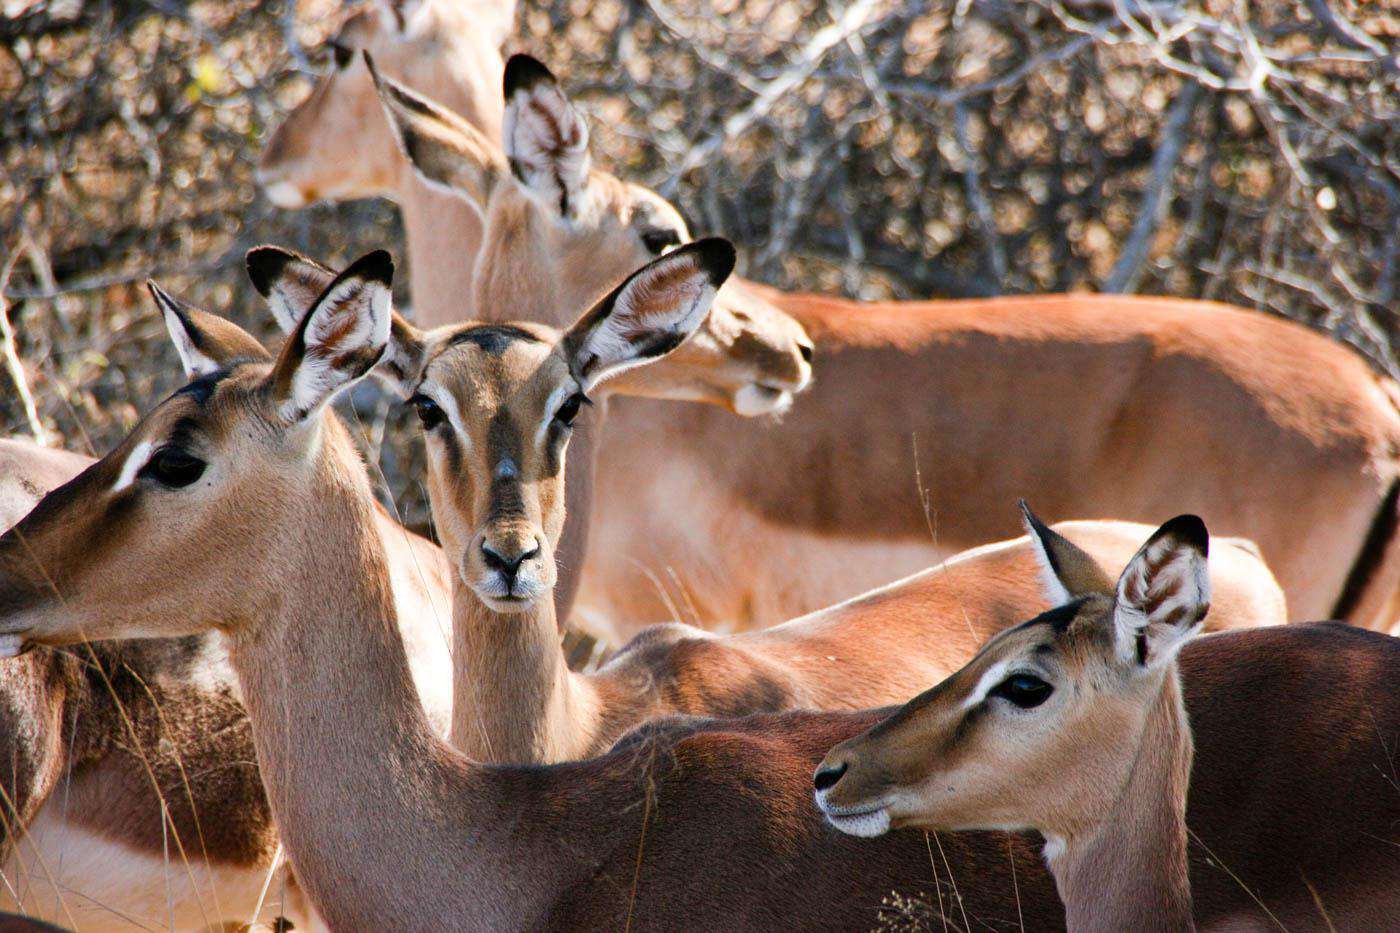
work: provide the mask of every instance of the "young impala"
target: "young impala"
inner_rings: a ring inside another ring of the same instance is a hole
[[[1198,631],[1210,605],[1206,526],[1192,515],[1162,525],[1127,566],[1116,585],[1068,542],[1038,522],[1027,509],[1026,519],[1043,556],[1049,585],[1063,605],[992,639],[962,670],[912,701],[895,716],[831,750],[815,773],[816,803],[833,827],[856,836],[880,835],[896,824],[929,830],[1034,829],[1046,839],[1046,857],[1074,931],[1194,930],[1187,853],[1186,801],[1193,751],[1176,661],[1179,648]]]
[[[1055,514],[1145,519],[1189,507],[1217,529],[1258,541],[1300,617],[1336,616],[1383,625],[1400,585],[1395,448],[1400,447],[1394,385],[1341,345],[1282,320],[1206,302],[1087,295],[866,304],[778,291],[732,278],[715,303],[729,314],[791,314],[815,341],[823,375],[779,425],[736,425],[716,412],[629,402],[618,406],[598,482],[599,511],[577,621],[615,635],[669,615],[668,599],[702,625],[767,625],[936,562],[952,552],[1014,533],[1004,503],[1024,494]],[[653,193],[589,166],[586,126],[541,65],[518,56],[506,70],[505,158],[496,156],[494,123],[473,134],[462,120],[385,81],[387,106],[426,177],[480,208],[488,219],[471,302],[438,294],[458,310],[437,309],[433,318],[531,319],[558,326],[657,249],[690,236],[673,209]],[[282,130],[322,141],[356,138],[304,112],[293,116]],[[388,77],[399,77],[394,37],[378,33],[372,46]],[[445,43],[429,87],[445,88],[461,50]],[[363,64],[351,58],[336,93],[367,94]],[[408,224],[411,249],[433,234],[424,224]],[[323,164],[355,161],[326,142]]]
[[[857,709],[903,700],[962,661],[988,635],[1043,608],[1031,574],[1008,573],[1009,549],[993,548],[927,572],[931,585],[916,610],[917,579],[895,585],[900,613],[885,611],[883,593],[762,632],[717,637],[680,623],[657,626],[638,633],[601,671],[585,674],[568,669],[554,601],[554,552],[566,526],[564,500],[571,424],[581,408],[610,384],[605,369],[580,379],[587,342],[581,337],[604,315],[617,333],[612,339],[633,375],[660,363],[632,357],[650,347],[660,352],[691,333],[732,264],[732,249],[723,241],[706,240],[675,250],[633,274],[564,333],[531,322],[446,326],[425,333],[394,314],[390,347],[380,373],[416,407],[428,448],[428,488],[436,525],[447,553],[456,564],[453,595],[455,700],[451,740],[458,749],[480,760],[549,762],[592,756],[608,748],[625,730],[667,714],[740,715],[792,708]],[[274,246],[252,250],[248,266],[285,330],[293,330],[336,276],[324,266]],[[1215,568],[1229,594],[1217,625],[1232,627],[1283,622],[1283,599],[1267,570],[1248,542],[1228,542]],[[1092,522],[1079,529],[1109,566],[1122,566],[1150,530],[1130,523]]]
[[[959,893],[949,919],[964,925],[1053,929],[1064,917],[1050,877],[1022,836],[896,833],[883,840],[858,840],[825,828],[810,799],[810,775],[823,751],[877,722],[879,713],[789,713],[730,722],[669,722],[650,727],[597,760],[544,767],[479,766],[456,754],[433,734],[418,702],[397,627],[389,577],[364,467],[326,402],[363,376],[389,348],[388,257],[375,253],[342,272],[276,358],[231,354],[215,339],[194,348],[216,367],[157,406],[118,447],[0,538],[0,633],[8,650],[154,632],[173,636],[222,629],[248,710],[268,799],[299,879],[330,926],[349,929],[810,928],[865,928],[890,891],[912,898],[951,874]],[[1347,921],[1374,927],[1395,914],[1400,799],[1390,782],[1383,736],[1400,733],[1400,701],[1388,687],[1400,674],[1400,650],[1390,638],[1343,627],[1280,626],[1202,639],[1181,661],[1198,746],[1188,823],[1214,855],[1191,866],[1197,914],[1203,923],[1260,924],[1271,910],[1285,926],[1315,925],[1320,902]]]

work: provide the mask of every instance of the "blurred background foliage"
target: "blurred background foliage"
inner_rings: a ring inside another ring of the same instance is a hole
[[[1286,316],[1332,333],[1395,374],[1400,251],[1399,1],[1393,0],[956,0],[940,3],[791,0],[563,0],[524,4],[508,51],[529,50],[550,64],[591,118],[595,159],[675,200],[696,232],[724,233],[740,242],[746,274],[778,285],[872,298],[957,297],[1083,289],[1215,298]],[[126,0],[0,0],[0,250],[8,332],[17,356],[0,375],[0,433],[41,433],[76,450],[103,452],[180,379],[176,360],[142,287],[146,277],[275,341],[241,267],[242,252],[258,242],[279,242],[337,263],[384,244],[401,256],[402,231],[393,205],[373,200],[279,212],[256,191],[252,170],[267,134],[309,89],[344,12],[334,0]],[[426,517],[406,420],[387,400],[365,396],[356,407],[369,457],[385,468],[385,489],[417,523]],[[16,387],[21,378],[33,394],[32,412]]]

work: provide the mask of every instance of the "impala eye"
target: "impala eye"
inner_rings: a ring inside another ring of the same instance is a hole
[[[572,426],[583,405],[593,403],[581,392],[569,396],[560,406],[554,416],[555,421],[566,427]]]
[[[653,229],[642,233],[641,238],[644,246],[652,255],[659,255],[668,248],[679,245],[681,241],[680,233],[673,229]]]
[[[207,464],[202,460],[174,447],[166,447],[157,451],[140,471],[139,476],[148,477],[169,488],[181,488],[191,485],[201,477]]]
[[[421,394],[416,394],[407,401],[414,407],[417,416],[424,430],[431,430],[437,427],[445,421],[445,416],[440,406],[430,398]]]
[[[1041,705],[1052,695],[1054,687],[1037,676],[1019,672],[1009,677],[990,691],[990,695],[1004,698],[1019,708],[1028,709]]]
[[[328,44],[332,54],[334,63],[337,70],[343,70],[348,67],[352,60],[354,55],[354,50],[332,39]]]

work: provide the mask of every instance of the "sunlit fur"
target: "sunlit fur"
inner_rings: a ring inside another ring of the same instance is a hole
[[[835,747],[817,769],[817,803],[834,827],[856,835],[875,835],[906,825],[928,830],[1035,829],[1047,839],[1046,857],[1066,901],[1071,930],[1186,929],[1192,924],[1186,857],[1185,808],[1193,749],[1174,660],[1180,645],[1197,631],[1209,605],[1203,528],[1195,518],[1171,522],[1146,543],[1123,572],[1116,597],[1103,572],[1072,545],[1042,526],[1032,526],[1032,537],[1053,538],[1046,564],[1056,576],[1054,590],[1069,593],[1071,601],[993,638],[965,667],[866,733]],[[1024,709],[998,691],[1018,675],[1051,686],[1052,692],[1039,704]],[[1068,566],[1054,551],[1075,557]]]
[[[1003,503],[1024,494],[1051,505],[1056,515],[1107,514],[1144,521],[1188,507],[1219,527],[1257,540],[1302,619],[1336,614],[1381,628],[1396,616],[1400,585],[1400,536],[1394,535],[1400,427],[1394,386],[1348,349],[1287,322],[1213,303],[1108,295],[1007,296],[974,301],[864,302],[777,290],[735,278],[716,302],[736,313],[777,308],[798,320],[816,344],[821,377],[778,426],[738,429],[706,410],[667,413],[643,402],[616,406],[597,494],[603,504],[593,545],[627,560],[589,563],[579,592],[580,621],[616,639],[680,606],[688,619],[712,628],[772,624],[1010,532]],[[541,241],[533,232],[519,243],[527,260],[513,275],[514,301],[537,311],[518,289],[539,288],[548,300],[553,286],[532,275]],[[607,252],[589,250],[554,268],[591,275]],[[1301,483],[1316,491],[1302,500],[1285,492]],[[517,316],[513,311],[478,307],[479,316]],[[801,465],[788,472],[764,468],[778,461]],[[1292,544],[1305,537],[1317,545],[1304,553]],[[410,226],[410,243],[433,234]],[[573,308],[554,308],[551,324]],[[451,238],[432,240],[444,252]]]

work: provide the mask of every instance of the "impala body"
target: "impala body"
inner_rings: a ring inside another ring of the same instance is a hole
[[[1207,531],[1197,516],[1182,516],[1164,525],[1140,549],[1114,584],[1089,556],[1024,510],[1056,609],[993,637],[964,668],[884,722],[831,750],[815,773],[816,802],[830,824],[847,833],[866,837],[886,833],[895,821],[931,831],[1000,828],[1034,829],[1046,839],[1045,857],[1066,907],[1070,931],[1194,930],[1188,863],[1187,798],[1193,751],[1176,662],[1180,647],[1199,630],[1210,606]]]
[[[226,355],[222,341],[192,341],[182,315],[166,316],[195,380],[154,409],[119,446],[0,539],[0,636],[7,651],[160,630],[168,637],[221,629],[248,708],[269,801],[299,879],[331,926],[437,930],[445,921],[464,928],[693,927],[740,929],[860,927],[890,891],[916,897],[943,865],[959,886],[958,910],[979,923],[1055,929],[1064,918],[1049,875],[1023,838],[983,834],[939,835],[936,862],[922,833],[859,841],[825,828],[810,799],[810,775],[823,751],[876,723],[882,713],[792,713],[733,722],[659,722],[599,759],[549,767],[477,766],[435,737],[419,705],[397,625],[389,575],[363,466],[326,402],[367,373],[389,348],[388,258],[373,253],[339,275],[277,357]],[[1191,864],[1196,914],[1203,923],[1263,923],[1259,900],[1288,926],[1314,923],[1320,901],[1348,924],[1378,924],[1394,914],[1400,802],[1384,772],[1385,746],[1375,736],[1400,733],[1400,702],[1386,686],[1400,674],[1400,650],[1390,638],[1335,626],[1281,626],[1201,639],[1182,653],[1183,681],[1198,743],[1188,822],[1216,859]],[[63,556],[58,599],[36,571]],[[162,613],[171,600],[199,611]]]
[[[665,361],[699,324],[715,291],[700,260],[731,252],[721,241],[699,241],[652,261],[619,285],[565,332],[529,322],[469,323],[421,331],[395,314],[388,351],[376,372],[417,409],[428,450],[428,490],[445,551],[458,565],[454,580],[454,747],[481,761],[551,762],[597,755],[631,727],[667,715],[740,715],[794,708],[857,709],[902,700],[957,663],[990,634],[1043,607],[1036,588],[1014,585],[1017,547],[988,547],[888,588],[902,613],[884,608],[878,595],[769,630],[721,637],[678,623],[650,627],[631,639],[603,669],[585,674],[568,670],[554,600],[555,552],[567,526],[564,503],[573,425],[593,394],[607,387],[608,372],[582,376],[586,332],[602,317],[611,322],[610,347],[655,355],[627,360],[619,367],[636,378]],[[1226,597],[1214,623],[1222,629],[1286,621],[1283,596],[1251,543],[1227,539],[1212,572],[1221,578]],[[314,261],[271,246],[251,251],[248,266],[285,330],[292,332],[336,275]],[[1074,528],[1112,566],[1122,566],[1151,529],[1129,523],[1083,522]]]
[[[1026,495],[1051,515],[1148,520],[1189,508],[1217,530],[1257,541],[1301,619],[1331,615],[1382,628],[1395,616],[1400,577],[1395,453],[1400,446],[1395,387],[1350,350],[1288,322],[1212,303],[1113,296],[1010,297],[975,301],[866,303],[784,292],[734,278],[722,289],[715,306],[733,317],[796,321],[814,342],[820,378],[779,423],[734,424],[719,412],[630,401],[613,405],[602,461],[590,482],[599,503],[586,565],[577,549],[562,581],[561,614],[615,641],[683,607],[687,620],[706,628],[765,626],[850,596],[1017,529],[1004,503]],[[507,160],[494,160],[497,121],[472,117],[502,103],[464,75],[496,52],[442,43],[431,75],[399,64],[410,41],[375,18],[375,30],[342,36],[344,47],[370,50],[383,73],[450,105],[416,115],[421,137],[433,137],[416,155],[421,175],[487,218],[470,289],[415,291],[415,304],[427,321],[528,318],[559,327],[653,252],[690,237],[674,208],[653,193],[591,166],[583,121],[538,62],[508,69],[503,143]],[[373,159],[359,164],[325,144],[320,163],[304,162],[305,179],[333,170],[354,190],[349,174],[395,164],[384,121],[369,120],[354,131],[374,136]],[[310,109],[292,114],[278,136],[323,140],[351,138],[337,120]],[[362,65],[352,55],[324,92],[361,101],[374,89]],[[410,249],[431,238],[444,254],[456,244],[406,213]],[[492,163],[524,166],[485,201],[480,180]],[[730,403],[763,402],[763,382]],[[282,162],[272,150],[262,166],[271,178]],[[456,268],[468,266],[472,241],[464,238]],[[570,616],[576,583],[580,613]],[[1292,542],[1313,542],[1306,555]]]

